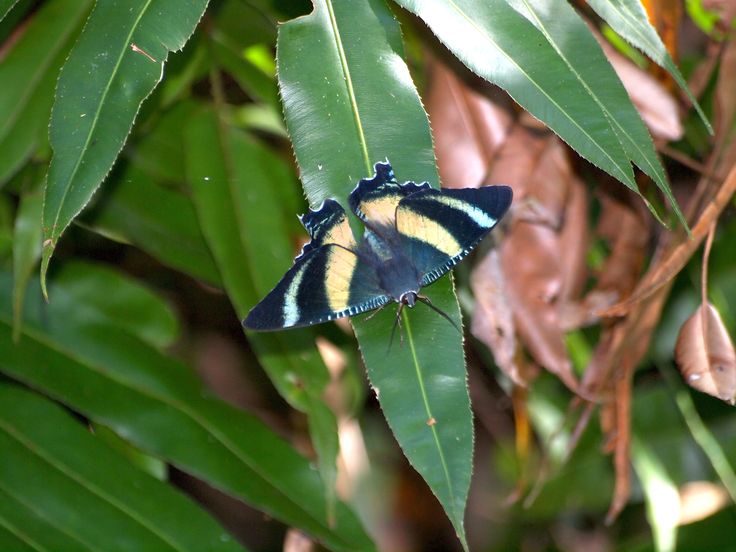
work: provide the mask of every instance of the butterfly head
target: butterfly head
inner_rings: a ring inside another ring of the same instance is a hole
[[[408,291],[401,294],[398,301],[402,307],[407,306],[413,308],[416,303],[418,297],[418,293],[414,291]]]

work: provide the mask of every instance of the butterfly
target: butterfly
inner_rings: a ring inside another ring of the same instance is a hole
[[[434,282],[464,258],[498,222],[508,209],[512,200],[512,189],[506,186],[436,190],[427,183],[398,182],[390,163],[386,161],[374,164],[374,177],[360,180],[349,196],[349,207],[366,226],[361,242],[355,240],[343,207],[333,199],[326,199],[321,206],[299,218],[312,239],[296,258],[293,265],[268,295],[250,311],[243,324],[246,329],[265,331],[312,325],[381,308],[393,301],[398,303],[397,324],[403,307],[413,307],[417,301],[423,302],[452,322],[448,316],[432,305],[428,298],[420,294],[420,289]]]

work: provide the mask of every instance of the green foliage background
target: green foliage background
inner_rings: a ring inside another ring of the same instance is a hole
[[[511,436],[499,434],[473,470],[473,430],[462,337],[446,329],[446,321],[414,311],[404,321],[408,346],[385,352],[394,314],[387,311],[370,320],[355,320],[356,337],[370,384],[377,391],[384,422],[366,389],[353,337],[330,326],[271,334],[241,334],[238,320],[274,285],[293,257],[304,234],[294,216],[330,196],[343,200],[376,161],[389,157],[400,179],[439,183],[429,125],[414,80],[422,82],[420,53],[407,66],[404,44],[430,41],[416,29],[423,23],[469,69],[502,88],[585,158],[638,192],[633,166],[650,176],[665,197],[673,197],[650,136],[586,26],[570,5],[559,0],[90,0],[0,1],[0,550],[236,550],[274,548],[286,527],[295,527],[329,550],[369,550],[386,545],[380,519],[390,518],[401,474],[399,450],[434,494],[450,522],[440,517],[441,532],[451,535],[434,546],[500,550],[521,547],[531,539],[552,548],[555,533],[602,518],[612,490],[612,472],[595,429],[588,430],[572,458],[554,473],[531,508],[499,510],[519,471]],[[662,505],[650,485],[664,478],[670,487],[692,479],[714,479],[710,464],[699,452],[671,396],[687,392],[674,383],[637,386],[635,404],[635,467],[643,482],[614,530],[619,550],[660,548],[674,529],[656,525]],[[243,369],[256,382],[272,411],[289,411],[278,425],[219,399],[195,372],[196,344],[203,335],[220,334],[243,350]],[[347,504],[337,498],[338,419],[360,420],[374,468]],[[612,28],[684,82],[634,0],[591,1]],[[549,440],[563,422],[567,393],[550,376],[531,389],[528,409],[543,448],[560,465],[560,441]],[[275,520],[242,528],[181,481],[199,480]],[[707,543],[706,549],[734,546],[726,532],[718,529],[734,521],[734,505],[680,532],[681,543]],[[733,416],[721,405],[705,404],[706,434],[716,435],[726,459],[736,455]],[[714,252],[713,287],[733,328],[732,267]],[[461,324],[455,285],[449,277],[427,290],[435,303]],[[677,286],[665,320],[682,320],[695,299],[685,273]],[[662,325],[652,363],[669,370],[676,326]],[[327,338],[348,360],[337,381],[324,362],[316,343]],[[667,218],[659,200],[644,199],[656,217]],[[586,339],[574,343],[572,357],[590,354]],[[642,520],[646,497],[655,538]],[[330,392],[339,389],[340,405],[329,402]]]

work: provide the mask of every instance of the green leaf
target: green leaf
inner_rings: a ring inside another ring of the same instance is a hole
[[[78,317],[67,301],[64,287],[54,282],[52,302],[47,305],[39,300],[27,306],[23,335],[17,345],[11,339],[11,307],[8,300],[10,285],[8,276],[3,273],[0,277],[0,371],[69,405],[95,422],[107,426],[140,449],[163,459],[291,526],[299,528],[335,550],[366,550],[374,548],[352,513],[342,504],[337,505],[335,526],[329,526],[323,497],[324,490],[317,473],[308,462],[255,418],[211,396],[190,368],[170,358],[124,331],[116,330],[83,313]]]
[[[182,130],[198,105],[194,101],[179,101],[170,109],[161,113],[155,123],[142,131],[135,141],[128,144],[125,153],[134,165],[146,173],[157,183],[173,183],[179,186],[185,181],[186,177],[182,161],[184,153],[183,135]]]
[[[279,196],[273,192],[277,188],[297,190],[284,162],[270,151],[224,123],[213,110],[208,109],[193,118],[186,130],[186,164],[194,202],[203,232],[216,260],[229,296],[240,318],[244,319],[251,307],[273,287],[280,277],[284,266],[289,266],[294,254],[285,217],[279,206]],[[334,416],[321,399],[329,380],[329,374],[316,349],[314,332],[308,328],[287,333],[249,333],[248,338],[264,368],[281,394],[291,405],[307,414],[322,476],[328,492],[328,504],[333,504],[338,447],[337,424]]]
[[[22,320],[23,304],[27,287],[33,270],[41,255],[41,235],[42,191],[38,189],[22,196],[20,202],[15,222],[13,245],[13,334],[16,340],[20,335]]]
[[[667,177],[656,152],[650,135],[621,82],[585,23],[565,0],[507,0],[513,7],[539,29],[580,85],[600,108],[614,131],[627,157],[654,181],[670,202],[680,221],[686,226],[685,219],[667,181]],[[655,216],[661,218],[653,207],[643,195],[644,201]]]
[[[193,550],[243,550],[224,529],[186,496],[146,474],[94,437],[58,406],[27,391],[6,384],[0,386],[0,448],[3,452],[3,461],[0,465],[0,519],[0,525],[9,525],[22,528],[26,543],[37,550]]]
[[[114,173],[105,192],[95,206],[84,218],[85,224],[109,238],[126,243],[131,243],[150,254],[164,264],[182,271],[215,286],[220,286],[220,276],[197,223],[196,214],[189,198],[178,192],[157,184],[152,178],[136,167],[125,167],[122,171]]]
[[[426,115],[402,57],[399,27],[381,0],[322,0],[315,3],[314,13],[280,25],[278,37],[278,73],[286,120],[299,166],[304,190],[312,206],[331,196],[346,204],[347,196],[360,178],[372,175],[374,163],[388,157],[400,179],[438,183],[430,132]],[[354,325],[371,382],[376,389],[384,414],[407,458],[428,483],[446,511],[464,547],[466,543],[463,520],[472,466],[472,421],[466,384],[461,336],[443,319],[419,307],[404,317],[405,345],[388,351],[390,329],[395,315],[387,309],[369,320],[353,319]],[[434,302],[460,324],[458,306],[448,277],[426,290]]]
[[[0,82],[4,83],[0,89],[0,187],[27,161],[37,147],[47,141],[47,131],[54,91],[59,69],[67,56],[76,32],[91,8],[92,0],[53,0],[42,5],[33,16],[20,38],[0,64]]]
[[[55,281],[65,289],[56,306],[60,313],[64,310],[75,311],[75,319],[102,324],[106,324],[117,331],[124,330],[155,347],[164,348],[173,344],[179,333],[178,322],[172,308],[160,297],[139,283],[110,268],[85,262],[66,262],[55,276]]]
[[[649,22],[647,14],[639,0],[590,0],[589,4],[596,12],[615,31],[633,46],[640,50],[661,67],[668,71],[680,88],[686,94],[709,133],[713,135],[713,128],[671,57],[656,31]]]
[[[657,552],[669,552],[676,549],[677,535],[677,522],[680,512],[680,499],[676,483],[672,479],[652,448],[639,437],[632,440],[631,456],[634,468],[641,482],[647,505],[647,517],[653,531]]]
[[[50,126],[50,140],[54,153],[49,170],[44,206],[44,245],[41,272],[42,287],[52,253],[62,232],[87,203],[109,171],[125,142],[141,104],[162,78],[164,64],[169,52],[181,49],[193,31],[207,4],[207,0],[194,0],[184,3],[177,0],[112,0],[97,3],[59,78]]]
[[[643,161],[643,169],[658,174],[650,165],[659,166],[648,137],[641,145],[642,125],[619,81],[581,21],[567,5],[549,0],[538,0],[531,2],[513,1],[523,15],[505,0],[395,0],[398,4],[420,17],[459,60],[481,77],[503,88],[522,106],[545,123],[582,156],[619,180],[633,190],[638,192],[630,161]],[[621,121],[614,122],[620,108],[627,116]],[[657,178],[666,193],[669,189],[665,180]]]

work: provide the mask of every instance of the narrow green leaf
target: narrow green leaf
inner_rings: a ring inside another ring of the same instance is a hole
[[[163,299],[141,284],[113,269],[100,265],[77,261],[65,263],[56,275],[56,282],[64,288],[64,292],[60,298],[58,308],[60,312],[66,309],[75,311],[75,317],[96,323],[107,324],[118,331],[124,330],[155,347],[164,348],[171,345],[178,336],[178,322],[172,309]]]
[[[348,195],[360,178],[373,175],[373,163],[389,158],[400,180],[429,181],[436,186],[438,181],[428,121],[402,55],[399,27],[381,0],[317,0],[313,14],[280,25],[278,37],[278,75],[288,129],[298,161],[305,193],[314,207],[327,197],[334,197],[346,206]],[[357,319],[353,321],[367,369],[386,418],[409,461],[426,480],[444,508],[463,544],[467,548],[463,520],[472,466],[472,421],[466,384],[461,335],[435,314],[419,307],[404,318],[405,345],[388,351],[390,329],[395,315],[389,308],[369,320]],[[457,301],[447,277],[426,290],[434,302],[460,324]]]
[[[338,504],[334,526],[329,525],[323,497],[324,489],[317,473],[308,462],[255,418],[211,396],[191,369],[168,357],[124,331],[117,331],[84,315],[78,318],[64,299],[64,287],[54,283],[54,300],[49,305],[38,301],[26,307],[26,321],[21,339],[17,345],[11,339],[11,307],[8,300],[10,284],[8,275],[0,273],[0,371],[69,405],[97,423],[105,425],[141,449],[167,461],[287,524],[301,529],[334,550],[372,550],[373,546],[352,513],[343,504]]]
[[[224,123],[214,110],[206,109],[192,119],[186,131],[186,164],[194,202],[203,232],[219,267],[225,286],[240,319],[244,319],[251,307],[271,289],[280,276],[284,266],[288,267],[295,253],[289,239],[288,225],[278,204],[279,196],[273,193],[275,188],[296,188],[283,161],[264,147]],[[300,329],[288,333],[249,333],[248,339],[277,389],[292,406],[306,413],[319,460],[320,470],[328,492],[328,505],[333,503],[338,448],[337,425],[334,414],[320,401],[330,377],[316,349],[313,330]]]
[[[53,0],[42,5],[32,18],[18,41],[13,46],[0,64],[0,80],[3,84],[0,88],[0,187],[27,161],[38,145],[47,141],[48,124],[58,72],[70,49],[77,30],[91,8],[92,0]]]
[[[713,135],[713,128],[689,88],[686,82],[654,28],[650,24],[647,14],[639,0],[590,0],[589,4],[611,27],[615,31],[633,46],[640,50],[661,67],[668,71],[680,88],[688,97],[709,133]]]
[[[207,0],[193,0],[183,3],[177,0],[111,0],[97,3],[59,78],[50,127],[50,140],[54,153],[49,170],[44,207],[44,247],[41,271],[42,287],[52,253],[62,232],[87,203],[109,171],[125,142],[141,104],[162,78],[164,64],[169,52],[181,49],[193,31],[207,4]]]
[[[93,209],[87,213],[83,219],[88,226],[111,239],[133,244],[168,266],[175,268],[213,285],[220,286],[219,273],[197,223],[196,213],[189,198],[178,192],[158,184],[152,178],[136,167],[127,167],[119,173],[114,174],[105,191]]]
[[[15,222],[13,245],[13,330],[14,339],[18,339],[21,331],[23,306],[27,286],[34,269],[41,255],[41,220],[43,195],[40,189],[22,195]]]
[[[668,474],[666,469],[650,446],[638,438],[632,440],[632,448],[631,452],[633,466],[641,482],[647,505],[647,517],[652,529],[657,552],[670,552],[676,549],[677,535],[677,522],[680,512],[680,499],[677,486]]]
[[[188,498],[146,474],[94,437],[58,406],[29,392],[7,385],[0,385],[0,448],[3,452],[3,461],[0,465],[0,491],[20,507],[14,513],[0,507],[0,517],[12,516],[12,521],[21,522],[24,532],[45,549],[54,550],[88,549],[123,550],[243,550],[224,529]]]
[[[600,108],[548,41],[544,34],[504,0],[395,0],[398,4],[420,17],[446,46],[471,70],[487,80],[502,87],[523,107],[542,120],[584,157],[633,189],[637,189],[630,164],[609,122]]]
[[[565,0],[507,0],[510,5],[537,27],[580,85],[600,108],[610,124],[624,150],[626,156],[654,181],[669,201],[682,224],[686,225],[685,219],[667,181],[667,177],[656,152],[650,135],[617,75],[605,57],[602,50],[584,22]],[[661,220],[660,216],[646,198],[642,197],[652,213]]]

